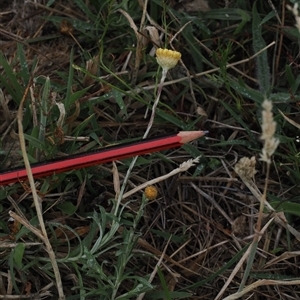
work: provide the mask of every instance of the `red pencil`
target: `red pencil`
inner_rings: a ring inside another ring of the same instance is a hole
[[[31,167],[32,173],[34,178],[39,178],[68,171],[87,167],[108,162],[150,153],[162,150],[179,147],[187,143],[205,135],[206,131],[181,131],[179,133],[157,138],[146,139],[136,142],[122,144],[93,151],[77,154],[40,163],[32,164]],[[22,166],[21,168],[16,168],[0,172],[0,184],[1,186],[20,181],[27,180],[27,170]]]

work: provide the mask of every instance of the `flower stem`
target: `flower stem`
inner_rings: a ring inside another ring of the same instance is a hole
[[[157,105],[158,105],[160,98],[163,86],[164,81],[165,81],[168,70],[169,69],[163,68],[162,72],[162,76],[158,87],[157,94],[156,98],[152,107],[152,111],[150,119],[146,130],[144,134],[143,139],[147,138],[148,135],[152,127],[154,120]],[[123,182],[120,192],[118,196],[117,201],[115,208],[114,215],[116,216],[126,187],[128,181],[132,170],[139,156],[135,156],[132,160],[125,176]]]

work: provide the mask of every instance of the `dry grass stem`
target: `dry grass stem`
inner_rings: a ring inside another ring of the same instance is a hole
[[[278,109],[279,112],[285,120],[295,127],[299,129],[300,129],[300,124],[289,118],[285,115],[284,114],[281,110]]]
[[[287,251],[288,252],[285,252],[279,256],[274,258],[267,262],[264,266],[264,268],[267,268],[273,265],[275,265],[280,262],[285,261],[292,258],[296,258],[296,257],[300,256],[300,251],[295,251],[291,252]]]
[[[28,222],[29,221],[25,219],[14,212],[13,211],[9,211],[9,215],[15,220],[24,226],[44,242],[44,237],[40,230],[39,230]]]
[[[233,300],[241,298],[241,297],[250,292],[256,288],[260,286],[266,286],[271,285],[269,286],[292,285],[299,286],[300,284],[300,280],[293,280],[289,281],[281,280],[277,280],[261,279],[251,284],[243,289],[243,291],[239,292],[236,293],[224,298],[223,300]]]
[[[179,173],[187,171],[189,168],[193,166],[199,162],[200,157],[196,157],[198,158],[187,160],[189,161],[184,162],[177,168],[173,170],[169,173],[153,179],[154,180],[150,180],[142,184],[131,190],[123,195],[122,199],[125,199],[139,191],[144,189],[145,188],[150,185],[153,185],[157,183],[165,180]]]
[[[48,237],[43,217],[42,209],[40,203],[31,169],[28,157],[27,152],[23,130],[23,126],[22,122],[23,116],[23,106],[27,96],[29,89],[30,81],[25,91],[18,110],[17,117],[20,144],[24,162],[28,177],[36,211],[40,226],[41,230],[41,235],[39,230],[37,233],[35,229],[33,233],[38,235],[42,240],[45,245],[52,265],[56,280],[57,289],[59,296],[59,300],[64,300],[65,298],[60,272],[58,266],[55,255]]]

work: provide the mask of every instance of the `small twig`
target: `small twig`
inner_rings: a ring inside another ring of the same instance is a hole
[[[196,163],[198,163],[200,158],[201,157],[197,157],[197,158],[189,160],[190,161],[185,162],[182,164],[177,168],[173,170],[169,173],[153,179],[142,184],[136,187],[123,195],[122,199],[125,199],[148,186],[153,185],[179,173],[183,172],[187,170]]]

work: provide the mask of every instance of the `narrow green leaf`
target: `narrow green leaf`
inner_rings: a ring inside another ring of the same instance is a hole
[[[25,102],[26,106],[25,111],[23,117],[23,127],[25,133],[27,130],[31,130],[33,125],[32,122],[32,116],[31,101],[27,101]]]
[[[47,124],[48,108],[49,98],[51,85],[50,84],[50,78],[48,77],[46,77],[45,83],[43,87],[42,97],[41,100],[41,105],[39,114],[40,114],[39,134],[39,136],[38,137],[41,142],[43,142],[45,138],[45,132]]]
[[[20,73],[20,75],[24,81],[24,86],[27,86],[30,80],[30,73],[29,71],[27,62],[26,57],[24,52],[24,48],[23,45],[18,43],[17,46],[17,53],[18,53],[17,57],[18,57],[21,69],[19,75]]]
[[[288,80],[289,86],[293,86],[295,82],[295,78],[290,65],[286,65],[285,72],[286,79]]]
[[[7,233],[5,234],[9,233],[9,229],[7,225],[6,220],[4,220],[0,219],[0,228],[2,233]],[[3,207],[1,204],[1,212],[3,211]]]
[[[161,284],[163,288],[164,292],[165,296],[164,294],[164,299],[170,300],[172,299],[170,293],[170,289],[169,291],[168,285],[163,274],[160,269],[159,267],[157,270]]]
[[[274,102],[284,102],[282,103],[292,102],[290,101],[294,102],[293,98],[292,100],[291,98],[291,94],[289,93],[285,93],[281,92],[283,93],[278,92],[278,93],[271,94],[268,98]]]
[[[300,203],[293,202],[289,201],[271,201],[270,204],[276,211],[285,212],[283,213],[288,213],[292,214],[296,216],[300,216]]]
[[[250,14],[247,12],[243,10],[239,9],[238,10],[237,12],[241,15],[242,20],[238,27],[237,28],[234,32],[235,35],[239,33],[242,30],[246,23],[250,21],[251,19]]]
[[[195,68],[196,72],[202,72],[203,70],[203,63],[202,59],[203,57],[201,53],[201,50],[197,45],[195,41],[196,41],[192,31],[192,26],[191,24],[187,26],[186,27],[182,32],[183,37],[184,37],[187,44],[187,48],[189,49],[191,55],[192,55],[194,63],[195,63]]]
[[[191,144],[186,144],[181,147],[194,158],[201,156],[202,156],[203,153],[198,149],[198,147]]]
[[[293,38],[294,42],[299,40],[300,38],[300,33],[298,29],[299,28],[292,27],[283,28],[282,30],[284,33],[286,35]]]
[[[248,134],[251,138],[252,141],[255,141],[256,139],[252,132],[251,131],[248,126],[236,112],[225,102],[220,99],[219,100],[222,104],[228,111],[236,120],[237,121],[244,127]]]
[[[13,252],[13,257],[15,265],[18,269],[21,269],[23,265],[22,263],[23,259],[23,257],[25,250],[25,244],[23,243],[18,243],[14,249]]]
[[[174,124],[180,128],[183,129],[186,127],[186,124],[177,118],[163,111],[164,110],[157,109],[156,111],[158,116],[159,116],[165,120],[172,123],[173,124]]]
[[[295,78],[291,67],[290,65],[286,65],[285,72],[285,76],[288,82],[291,92],[291,93],[296,94],[297,91],[299,87],[300,83],[300,77],[298,74],[297,78]]]
[[[227,140],[229,141],[225,141],[210,145],[212,146],[210,147],[217,147],[224,146],[241,145],[251,149],[253,145],[252,146],[251,142],[244,140]]]
[[[121,92],[115,89],[113,89],[113,96],[115,99],[119,107],[123,114],[125,114],[127,117],[127,109],[125,104],[123,100],[123,97]]]
[[[19,104],[20,103],[23,96],[23,93],[24,89],[22,85],[21,86],[12,68],[8,63],[6,59],[3,55],[1,51],[0,53],[0,66],[4,69],[6,76],[1,75],[0,73],[0,82],[5,88],[12,97],[15,102]]]
[[[71,94],[72,94],[73,80],[74,73],[74,69],[72,65],[73,61],[74,50],[72,48],[70,55],[70,64],[68,77],[67,88],[66,99],[64,103],[65,103],[65,107],[68,108],[70,107],[70,103],[69,105]]]
[[[260,88],[261,92],[263,93],[265,97],[269,97],[268,96],[271,90],[271,78],[267,54],[267,50],[258,55],[256,59],[257,59],[257,75]],[[257,11],[256,5],[256,1],[253,6],[253,12],[252,10],[253,16],[252,24],[253,40],[253,47],[255,54],[267,46],[262,36],[262,31],[261,20],[259,15]]]
[[[91,115],[89,116],[84,120],[72,131],[72,135],[75,136],[79,136],[81,133],[85,128],[90,121],[94,116],[95,115]],[[73,144],[77,143],[75,139]]]
[[[227,20],[245,20],[243,19],[250,21],[250,15],[247,11],[236,8],[230,8],[226,9],[220,8],[222,9],[213,9],[208,11],[203,14],[204,18],[204,19],[208,19]]]
[[[175,235],[168,233],[170,232],[164,231],[153,229],[151,229],[149,230],[158,236],[163,238],[167,241],[169,240],[176,243],[183,243],[187,240],[187,236],[181,235]],[[171,236],[171,240],[170,238]]]
[[[49,7],[57,0],[49,0],[46,5],[48,7]]]
[[[269,12],[263,19],[260,24],[261,25],[265,24],[265,23],[271,19],[276,16],[276,12],[273,10]]]
[[[92,21],[89,23],[94,23],[93,20],[94,22],[96,18],[95,16],[88,7],[86,3],[84,1],[80,0],[74,0],[74,1],[77,5],[82,11],[86,17],[87,17]]]
[[[25,134],[24,133],[25,138],[30,144],[32,147],[42,150],[46,151],[47,149],[47,148],[44,143],[44,142],[39,140],[39,139],[29,135]]]
[[[70,216],[71,215],[72,215],[76,212],[77,208],[74,204],[68,201],[57,205],[56,207],[62,211],[64,213]]]
[[[238,82],[230,79],[229,82],[230,85],[233,89],[244,97],[252,100],[258,104],[260,106],[264,99],[264,97],[261,92],[258,91],[253,89],[248,86],[240,79]]]
[[[88,86],[87,88],[77,91],[71,94],[65,104],[66,106],[65,105],[66,110],[69,110],[72,105],[84,95],[89,88]]]
[[[9,257],[8,265],[9,267],[10,279],[13,285],[14,289],[15,292],[19,294],[21,293],[17,284],[16,275],[15,277],[16,273],[14,267],[14,251],[12,251],[10,256]]]
[[[193,174],[192,175],[193,178],[195,178],[195,177],[200,175],[201,173],[202,175],[206,167],[206,164],[202,163],[197,165],[195,170]]]

